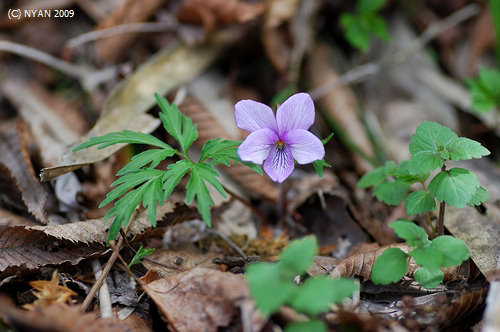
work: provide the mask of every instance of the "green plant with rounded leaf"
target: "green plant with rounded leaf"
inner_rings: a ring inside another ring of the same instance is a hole
[[[477,177],[473,172],[459,167],[447,168],[447,161],[457,161],[483,157],[491,153],[478,142],[464,137],[459,137],[450,129],[435,122],[426,121],[419,126],[412,138],[409,148],[412,156],[410,160],[403,161],[398,165],[390,160],[386,164],[364,175],[356,185],[361,188],[375,187],[373,193],[376,198],[390,205],[398,205],[405,201],[408,215],[426,214],[430,223],[430,217],[429,212],[437,208],[436,199],[439,203],[438,235],[442,235],[445,209],[446,205],[462,208],[467,205],[476,206],[488,200],[489,196],[485,189],[481,186]],[[416,183],[420,185],[421,189],[410,193],[411,185]],[[438,173],[431,178],[430,171],[439,169]]]
[[[469,250],[462,240],[447,235],[435,237],[432,241],[428,239],[428,235],[424,229],[407,220],[399,220],[389,224],[389,225],[399,237],[405,240],[408,245],[413,249],[407,253],[398,248],[388,248],[377,259],[372,271],[372,282],[380,284],[387,284],[399,281],[407,272],[409,259],[413,258],[419,266],[414,275],[415,280],[421,285],[426,288],[433,288],[440,284],[443,280],[445,273],[440,269],[458,265],[469,258]]]
[[[467,79],[466,81],[471,97],[471,106],[477,113],[490,112],[493,110],[495,119],[495,124],[497,128],[499,127],[500,107],[500,71],[497,69],[489,69],[484,67],[480,69],[478,76],[474,79]]]
[[[376,13],[386,4],[387,0],[358,0],[356,8],[356,13],[343,13],[340,17],[340,23],[345,33],[346,40],[353,46],[365,52],[368,51],[370,44],[372,35],[375,35],[385,41],[389,41],[391,38],[388,32],[387,25],[383,17],[382,17]]]
[[[288,332],[311,331],[328,331],[327,325],[322,321],[318,319],[318,315],[329,310],[331,304],[340,303],[346,298],[351,296],[357,290],[357,286],[352,280],[344,279],[334,279],[326,277],[316,277],[308,279],[300,285],[293,282],[294,277],[304,274],[311,264],[318,251],[317,242],[315,236],[309,236],[302,239],[290,242],[289,246],[282,251],[279,258],[279,262],[261,262],[252,264],[247,268],[245,275],[248,281],[252,297],[255,299],[257,307],[263,315],[268,316],[278,311],[282,305],[288,305],[298,312],[302,313],[310,317],[310,321],[290,324],[284,330]]]

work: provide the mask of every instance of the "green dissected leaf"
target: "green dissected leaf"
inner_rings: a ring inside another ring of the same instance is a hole
[[[194,165],[192,162],[185,160],[180,160],[174,164],[170,164],[167,170],[164,174],[163,179],[163,201],[166,201],[172,192],[180,181],[184,176]]]
[[[318,175],[321,177],[323,176],[323,168],[326,167],[331,167],[331,165],[327,163],[324,159],[320,159],[322,160],[317,160],[313,162],[313,165]]]
[[[284,330],[286,332],[312,332],[310,331],[319,332],[327,332],[328,330],[327,324],[323,321],[321,320],[310,320],[306,322],[295,322],[287,325]]]
[[[347,13],[343,13],[340,17],[340,24],[344,31],[346,40],[353,46],[365,52],[369,49],[371,36],[370,29],[368,23],[364,17],[359,15],[355,15]]]
[[[428,289],[434,288],[442,282],[444,278],[444,273],[440,269],[436,269],[432,270],[424,267],[420,267],[414,274],[414,278],[419,284]]]
[[[386,41],[390,41],[391,39],[386,22],[384,18],[378,15],[374,14],[368,14],[370,15],[366,15],[366,18],[373,34],[380,38],[382,40]]]
[[[238,155],[237,150],[238,146],[242,143],[240,141],[222,140],[219,138],[207,141],[203,147],[202,152],[200,158],[200,163],[208,159],[213,159],[210,163],[211,165],[224,164],[227,166],[230,166],[231,161],[238,162],[242,163],[257,173],[262,175],[263,172],[260,166],[250,162],[243,162]]]
[[[304,272],[309,268],[315,255],[317,254],[318,250],[317,239],[313,236],[308,236],[299,240],[295,240],[289,243],[289,244],[280,254],[280,258],[279,267],[280,271],[285,278],[291,278]]]
[[[419,151],[413,155],[409,162],[409,172],[412,174],[420,174],[429,173],[429,171],[439,168],[443,166],[445,162],[443,158],[434,152],[430,151]]]
[[[372,274],[371,278],[374,283],[379,284],[387,284],[398,281],[406,274],[407,268],[407,256],[404,252],[397,248],[387,248],[377,259],[374,265],[372,270]]]
[[[359,0],[357,4],[357,11],[360,13],[371,13],[375,12],[379,10],[385,5],[387,0]]]
[[[100,205],[100,207],[109,204],[112,200],[118,199],[108,213],[106,214],[105,219],[109,219],[115,216],[109,231],[109,240],[115,239],[122,225],[127,224],[138,205],[143,202],[144,206],[148,208],[148,212],[149,218],[153,226],[156,225],[156,204],[162,202],[162,196],[161,183],[164,172],[159,170],[151,169],[141,169],[134,172],[126,174],[115,181],[111,186],[116,186],[107,196],[105,200]]]
[[[441,266],[443,261],[443,257],[442,253],[435,249],[429,246],[424,248],[417,248],[411,251],[408,255],[413,257],[418,265],[423,266],[431,270],[437,269]]]
[[[389,181],[383,182],[375,186],[373,193],[377,199],[386,203],[390,205],[398,205],[402,202],[410,188],[409,184],[398,179],[395,181]]]
[[[434,177],[429,185],[429,192],[440,201],[455,207],[462,208],[470,201],[476,190],[480,185],[476,175],[466,169],[460,168],[453,168],[449,170],[441,172]]]
[[[430,247],[431,248],[441,253],[442,257],[442,261],[440,267],[444,267],[444,268],[452,266],[460,265],[461,263],[469,258],[469,251],[465,243],[461,240],[457,238],[450,236],[439,236],[432,241]]]
[[[200,163],[204,161],[209,158],[214,160],[216,164],[225,164],[226,166],[230,166],[230,162],[236,158],[239,159],[237,153],[237,148],[241,143],[240,141],[222,140],[219,138],[212,140],[208,140],[204,145],[202,149],[200,159]]]
[[[166,99],[155,93],[156,100],[161,110],[159,115],[167,132],[178,141],[183,152],[186,153],[192,144],[198,137],[198,133],[197,126],[193,124],[191,119],[180,112],[177,105],[169,103]]]
[[[227,198],[226,192],[217,178],[218,174],[215,170],[212,165],[203,163],[201,164],[194,164],[191,168],[191,172],[189,181],[186,187],[187,191],[186,196],[186,203],[190,204],[196,195],[198,206],[198,210],[206,224],[211,228],[211,216],[210,209],[214,204],[208,189],[206,185],[205,181],[209,182],[223,197]]]
[[[140,153],[132,157],[131,161],[120,170],[116,175],[122,175],[131,172],[135,171],[150,163],[149,168],[155,168],[162,161],[171,156],[175,154],[176,150],[174,149],[152,149]]]
[[[489,200],[490,196],[486,190],[482,187],[481,186],[477,188],[476,191],[472,197],[467,204],[469,206],[475,206],[480,205],[480,204]]]
[[[167,144],[162,141],[151,135],[139,132],[135,132],[128,130],[117,132],[113,132],[102,136],[94,137],[90,138],[89,141],[85,142],[78,146],[73,149],[73,151],[76,151],[98,145],[98,149],[102,149],[108,147],[112,145],[121,143],[138,144],[144,144],[154,146],[168,150],[173,150],[175,154],[175,150]]]
[[[140,247],[131,261],[128,265],[129,270],[130,268],[130,267],[136,264],[142,263],[142,259],[152,254],[155,250],[154,248],[149,249],[145,249],[142,245]]]
[[[161,181],[163,175],[163,171],[146,169],[143,169],[136,172],[135,176],[142,177],[143,184],[137,188],[130,191],[124,195],[117,201],[115,203],[112,209],[105,215],[104,219],[109,219],[115,216],[109,231],[109,240],[115,239],[118,234],[121,227],[129,222],[132,215],[139,204],[144,200],[144,204],[148,206],[148,214],[151,222],[154,226],[156,222],[155,218],[156,214],[156,202],[161,202],[162,196],[161,198],[162,192],[156,189]],[[124,183],[124,185],[132,187],[129,183]],[[130,173],[121,178],[120,180],[130,174]],[[101,205],[109,199],[107,198]],[[112,192],[108,194],[108,196],[113,193]]]
[[[395,232],[398,236],[406,241],[409,245],[413,247],[417,247],[424,246],[430,243],[428,239],[428,235],[425,230],[421,227],[417,226],[417,225],[410,221],[404,220],[399,220],[388,224]]]
[[[419,192],[414,192],[408,195],[406,199],[406,210],[408,215],[417,215],[425,212],[435,210],[436,206],[435,198],[429,193],[425,191],[417,191]]]
[[[398,168],[396,164],[392,161],[387,161],[384,166],[379,167],[370,172],[367,173],[358,181],[357,186],[359,188],[365,188],[376,185],[384,181],[389,176],[394,176],[397,174]]]
[[[289,303],[291,307],[299,312],[311,315],[317,315],[329,310],[330,305],[334,303],[341,303],[345,298],[350,297],[357,288],[356,284],[352,280],[344,279],[333,279],[326,277],[317,277],[309,279],[299,288]]]
[[[490,151],[484,147],[478,142],[464,137],[460,137],[453,140],[448,144],[447,149],[449,151],[450,159],[453,160],[468,160],[474,158],[482,158],[482,157],[490,154]]]
[[[257,307],[262,314],[266,316],[270,315],[278,310],[281,305],[285,304],[288,300],[292,298],[297,290],[297,287],[290,281],[281,279],[277,263],[255,263],[248,266],[245,275],[249,284],[251,293],[256,302]]]

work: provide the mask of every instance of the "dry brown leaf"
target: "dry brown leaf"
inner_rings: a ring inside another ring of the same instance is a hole
[[[0,226],[18,226],[30,225],[32,226],[37,225],[39,224],[28,219],[13,213],[5,209],[1,208],[0,209]]]
[[[5,298],[3,296],[0,300],[0,311],[4,316],[7,324],[14,327],[19,331],[44,332],[50,331],[53,332],[121,332],[125,331],[138,332],[147,332],[151,330],[143,328],[139,329],[135,328],[133,324],[128,324],[122,321],[110,318],[104,319],[98,318],[98,313],[87,313],[82,315],[80,312],[80,306],[71,306],[60,304],[55,304],[45,308],[39,308],[33,311],[19,310]]]
[[[373,158],[373,149],[365,129],[358,116],[356,99],[349,87],[343,86],[338,86],[332,90],[319,100],[320,104],[325,111],[327,116],[336,122],[344,131],[346,136],[369,158]],[[316,88],[326,83],[339,77],[337,70],[332,65],[332,53],[326,44],[319,44],[312,52],[307,67],[307,76],[312,88]],[[361,173],[365,173],[373,168],[356,153],[353,156],[356,162],[356,166]]]
[[[156,304],[168,322],[179,332],[198,331],[215,332],[220,327],[224,327],[229,325],[238,311],[237,307],[244,299],[249,297],[249,290],[243,276],[204,268],[196,268],[187,272],[183,272],[165,277],[143,285],[143,288]]]
[[[261,15],[265,7],[262,3],[251,3],[239,0],[184,0],[176,13],[177,21],[186,23],[203,24],[205,31],[205,38],[214,32],[217,25],[228,25],[236,23],[245,23],[254,19]]]
[[[121,6],[100,22],[96,29],[97,30],[109,28],[117,25],[124,24],[143,22],[149,18],[166,0],[143,0],[139,1],[131,0],[126,0]],[[108,38],[100,39],[96,42],[96,49],[99,56],[103,61],[116,62],[122,59],[124,53],[129,47],[131,45],[137,34],[135,33],[127,33],[114,36]]]
[[[110,249],[105,246],[108,236],[107,231],[111,223],[109,220],[96,219],[67,224],[44,226],[22,226],[0,227],[0,278],[10,275],[24,269],[30,271],[49,264],[57,265],[64,263],[77,264],[83,259],[102,255]],[[152,229],[146,210],[137,214],[130,229],[129,234],[133,236],[132,241],[138,240],[147,235],[148,231],[155,232],[159,229]],[[169,225],[176,222],[181,218],[174,208],[174,203],[168,202],[158,208],[158,226]],[[179,205],[180,213],[184,213],[183,205]]]
[[[2,168],[8,171],[9,175],[14,181],[21,194],[23,201],[31,214],[32,214],[41,222],[45,223],[47,219],[45,212],[45,205],[48,194],[36,178],[29,154],[27,150],[27,143],[23,139],[23,133],[26,129],[23,122],[20,120],[16,122],[5,122],[0,125],[0,164]]]
[[[35,83],[29,83],[15,79],[9,79],[3,81],[0,86],[1,92],[16,108],[29,127],[30,131],[34,138],[33,142],[38,148],[42,161],[43,166],[49,167],[57,164],[62,153],[67,145],[75,141],[86,127],[84,120],[79,112],[65,101],[51,94],[41,86]]]
[[[24,308],[30,310],[34,310],[37,308],[45,308],[54,304],[62,304],[66,303],[70,300],[72,296],[76,296],[78,294],[70,289],[64,286],[59,286],[59,275],[57,270],[54,270],[52,277],[50,281],[42,280],[32,281],[28,284],[34,288],[33,293],[37,299],[32,303],[23,305]]]
[[[211,261],[214,259],[222,256],[219,254],[215,254],[211,253],[203,254],[201,252],[197,252],[184,250],[179,250],[179,251],[167,249],[163,249],[161,250],[157,250],[151,255],[143,261],[143,264],[146,269],[155,271],[162,277],[172,273],[177,273],[181,271],[187,271],[196,267],[200,267],[216,269],[219,267]]]
[[[344,277],[352,277],[357,276],[361,277],[365,280],[370,280],[373,267],[377,258],[388,248],[397,248],[406,253],[411,252],[411,247],[404,243],[398,243],[384,246],[376,249],[370,250],[352,255],[344,260],[328,275],[333,278]],[[442,269],[444,273],[444,281],[450,281],[463,279],[464,275],[467,276],[469,272],[468,260],[462,266],[458,266]],[[412,258],[408,264],[407,276],[413,276],[415,272],[419,267]]]
[[[210,112],[205,109],[202,104],[192,97],[187,97],[180,106],[180,110],[189,117],[197,124],[199,133],[198,140],[194,143],[200,150],[207,140],[214,139],[219,137],[223,139],[233,139],[217,121]],[[242,164],[237,164],[227,168],[222,169],[243,187],[247,190],[250,195],[258,194],[267,199],[273,201],[277,201],[279,196],[279,189],[266,177],[258,174],[251,170],[246,166]]]
[[[481,62],[479,60],[485,52],[495,47],[495,30],[493,24],[492,14],[489,6],[484,6],[481,14],[475,18],[472,28],[470,30],[470,48],[467,65],[467,69],[468,75],[473,76],[479,68],[475,67]]]
[[[484,299],[488,290],[488,286],[468,291],[462,294],[456,299],[452,300],[450,304],[443,307],[436,308],[437,315],[436,319],[441,329],[449,328],[455,324],[455,328],[460,328],[456,324],[475,311],[475,310],[480,308],[484,303]]]
[[[178,44],[164,48],[142,65],[131,75],[115,88],[108,96],[101,116],[94,127],[82,138],[67,148],[62,156],[59,166],[42,169],[40,176],[43,182],[83,166],[105,159],[125,145],[121,144],[116,145],[100,150],[95,147],[72,152],[73,148],[92,137],[104,135],[111,132],[126,130],[140,131],[148,133],[154,130],[159,124],[159,120],[145,113],[155,104],[154,92],[163,95],[182,84],[186,83],[201,72],[217,57],[221,50],[233,41],[239,36],[239,31],[222,31],[210,39],[210,43],[199,47],[190,48]]]
[[[264,15],[264,19],[262,27],[262,41],[267,56],[273,65],[280,73],[285,74],[287,73],[292,51],[292,47],[289,42],[289,30],[283,25],[293,18],[297,11],[300,1],[296,0],[272,0],[267,2],[266,10]]]

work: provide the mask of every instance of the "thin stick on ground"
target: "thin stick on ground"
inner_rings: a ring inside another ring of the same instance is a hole
[[[92,91],[100,84],[113,79],[116,75],[116,68],[113,67],[100,70],[93,69],[89,67],[78,66],[60,59],[49,54],[28,46],[4,40],[0,40],[0,51],[4,51],[16,54],[44,64],[67,75],[78,79],[83,87],[88,91]]]
[[[114,250],[111,256],[98,279],[92,287],[82,304],[80,311],[82,313],[86,312],[91,302],[97,293],[111,269],[118,256],[119,252],[123,246],[124,242],[124,236],[120,236],[120,237],[116,246],[118,250]],[[133,217],[125,228],[124,233],[127,234],[134,219]]]

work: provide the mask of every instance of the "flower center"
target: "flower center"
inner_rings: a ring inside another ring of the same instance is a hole
[[[283,149],[283,148],[285,144],[284,140],[281,140],[281,139],[277,141],[278,149],[281,149],[279,150]]]

